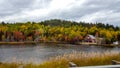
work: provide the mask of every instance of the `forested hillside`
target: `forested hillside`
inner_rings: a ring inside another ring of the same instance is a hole
[[[96,37],[105,38],[106,43],[111,43],[115,41],[120,41],[120,29],[117,25],[117,27],[112,25],[100,23],[96,23],[92,24],[93,23],[78,22],[62,20],[56,19],[51,19],[53,20],[48,20],[40,22],[21,22],[11,23],[1,22],[0,25],[0,41],[32,41],[37,40],[35,39],[39,37],[39,40],[44,41],[57,41],[74,42],[81,42],[84,38],[86,35],[90,34],[96,36]]]

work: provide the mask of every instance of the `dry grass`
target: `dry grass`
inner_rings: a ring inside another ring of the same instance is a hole
[[[120,53],[115,51],[110,51],[112,52],[107,51],[103,53],[99,52],[88,52],[90,53],[82,52],[74,52],[70,54],[64,54],[63,56],[59,56],[51,58],[47,61],[42,64],[39,65],[40,68],[68,68],[69,66],[69,62],[73,62],[79,66],[89,66],[102,65],[106,65],[111,64],[111,60],[116,60],[120,61],[120,57],[119,59],[120,55]]]
[[[59,56],[51,58],[50,59],[46,61],[41,64],[31,64],[33,63],[24,65],[24,68],[67,68],[69,67],[69,63],[70,61],[73,62],[79,66],[89,66],[102,65],[106,65],[111,64],[111,60],[116,60],[120,61],[120,57],[119,59],[120,55],[120,52],[112,51],[111,52],[107,51],[103,53],[99,52],[88,52],[90,53],[82,52],[74,52],[70,54],[64,54],[63,56]],[[13,64],[15,63],[10,64],[4,63],[6,64],[0,64],[0,68],[16,68],[21,65],[19,64]]]
[[[14,63],[0,63],[0,68],[17,68],[21,65],[20,64]]]

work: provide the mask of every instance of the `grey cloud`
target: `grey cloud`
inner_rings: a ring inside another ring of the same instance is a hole
[[[32,0],[27,0],[21,1],[23,0],[19,1],[21,0],[5,0],[1,2],[3,3],[1,4],[0,5],[0,16],[2,17],[11,15],[19,13],[25,9],[29,8],[30,4],[31,6]]]

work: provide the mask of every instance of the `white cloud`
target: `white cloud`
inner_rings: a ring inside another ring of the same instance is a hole
[[[79,21],[94,22],[99,19],[106,18],[108,14],[109,14],[113,11],[100,11],[90,14],[85,15],[82,17],[81,17]]]
[[[115,23],[119,21],[120,18],[119,14],[120,16],[120,12],[116,13],[115,11],[111,10],[103,10],[105,11],[100,11],[87,15],[85,15],[78,20],[80,21],[91,22],[95,22],[93,23],[98,22],[110,23]],[[118,24],[116,24],[116,25],[117,25]],[[115,24],[114,24],[114,25],[115,25]]]

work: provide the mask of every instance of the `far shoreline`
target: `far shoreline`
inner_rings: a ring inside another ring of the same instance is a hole
[[[33,41],[25,41],[19,42],[13,41],[15,42],[0,42],[0,45],[19,45],[17,46],[27,44],[29,44],[27,45],[31,44],[29,45],[34,44],[46,43],[49,44],[47,43],[54,44],[68,44],[79,45],[77,46],[82,45],[96,46],[100,46],[111,47],[120,46],[119,44],[103,44],[89,43],[78,43],[80,42],[74,43],[65,42],[55,41],[56,42],[52,41],[41,41],[37,42]]]
[[[64,42],[59,42],[47,41],[41,41],[37,42],[33,41],[21,41],[19,42],[15,41],[13,42],[0,42],[0,45],[15,45],[28,44],[37,44],[44,43],[48,43],[61,44],[68,44],[70,43]]]

